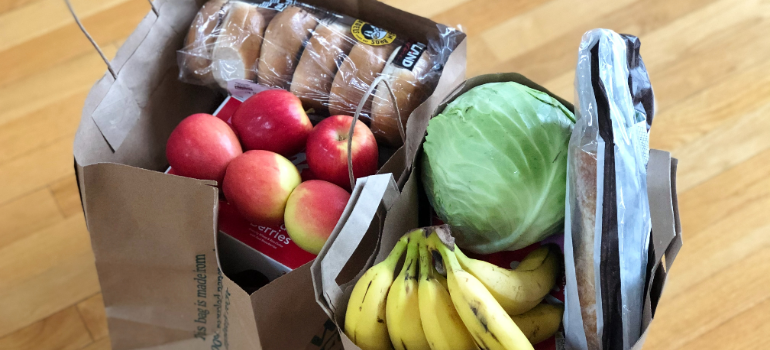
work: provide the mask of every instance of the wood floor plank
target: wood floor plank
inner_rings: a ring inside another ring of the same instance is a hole
[[[651,324],[651,336],[647,338],[645,349],[665,350],[676,349],[719,327],[725,322],[755,305],[760,301],[770,297],[770,273],[770,246],[765,248],[712,276],[708,279],[689,289],[686,294],[680,294],[669,298],[664,291],[656,316],[656,321]],[[676,277],[676,265],[669,276],[673,281]],[[721,342],[722,348],[730,348],[729,343]]]
[[[655,85],[656,93],[659,97],[659,104],[661,109],[669,107],[695,94],[703,89],[714,85],[743,70],[749,69],[753,66],[765,63],[770,59],[770,39],[766,34],[770,28],[770,18],[761,20],[757,19],[749,19],[716,33],[711,37],[693,46],[691,50],[685,51],[687,56],[661,66],[659,62],[654,63],[657,69],[650,76]],[[719,60],[708,59],[716,52],[723,52]]]
[[[10,86],[0,87],[0,125],[7,123],[33,112],[43,106],[71,95],[73,91],[82,91],[91,87],[107,71],[104,63],[96,52],[89,53],[35,74],[19,81]],[[101,47],[107,57],[113,57],[118,48],[112,44]],[[72,101],[74,103],[82,106],[82,102]],[[29,92],[46,92],[32,94]]]
[[[645,36],[643,43],[645,61],[655,62],[661,67],[665,67],[690,56],[689,49],[697,47],[699,43],[708,43],[716,36],[723,34],[730,29],[748,21],[760,21],[770,16],[770,4],[761,0],[741,0],[740,5],[736,7],[736,2],[729,0],[720,0],[703,7],[684,16],[668,25]],[[730,56],[724,51],[712,51],[707,61],[719,62]],[[692,78],[688,75],[681,75],[680,78]],[[739,39],[740,35],[733,34],[733,38]],[[658,73],[657,69],[650,73]]]
[[[4,163],[0,164],[0,204],[4,204],[15,198],[43,187],[66,176],[74,173],[73,162],[73,140],[68,137],[64,137],[44,147]]]
[[[491,61],[493,60],[494,55],[488,45],[485,42],[469,36],[467,46],[468,44],[467,53],[468,59],[478,62]],[[493,64],[485,65],[475,64],[473,65],[468,65],[466,75],[468,77],[484,74],[495,73],[492,69]]]
[[[741,260],[761,249],[770,246],[770,223],[764,215],[770,206],[770,178],[755,185],[749,189],[755,191],[762,190],[764,194],[742,206],[742,210],[738,211],[711,225],[705,230],[694,235],[684,234],[687,246],[677,257],[676,265],[672,270],[671,279],[667,282],[666,293],[667,297],[674,298],[679,295],[688,293],[695,286],[723,270],[736,264],[740,265]]]
[[[102,294],[99,293],[77,304],[77,308],[84,322],[86,327],[94,340],[99,340],[108,336],[107,320],[105,310]]]
[[[84,87],[78,90],[71,91],[57,100],[52,102],[22,116],[0,125],[3,131],[0,135],[0,164],[4,163],[44,147],[64,137],[71,137],[76,132],[81,118],[82,104],[88,94],[88,88]]]
[[[746,161],[685,192],[679,192],[679,203],[681,223],[684,231],[688,238],[693,237],[717,222],[732,214],[745,210],[748,205],[763,198],[770,192],[770,186],[767,182],[770,174],[770,149]]]
[[[644,61],[650,61],[646,54],[649,46],[646,36],[651,33],[670,24],[683,16],[712,3],[717,0],[681,0],[677,1],[663,0],[648,0],[634,2],[605,15],[591,22],[589,28],[608,28],[620,33],[628,33],[642,38],[642,50]],[[577,60],[578,45],[587,27],[577,27],[550,41],[545,40],[536,48],[489,68],[497,72],[515,71],[523,74],[534,81],[544,82],[565,74],[572,76]],[[570,100],[573,96],[567,95]]]
[[[74,22],[73,18],[63,1],[53,0],[39,0],[0,15],[0,51],[1,51],[50,32]],[[80,18],[84,18],[129,0],[71,0],[73,7]]]
[[[99,288],[89,236],[82,217],[74,216],[68,219],[0,249],[0,282],[0,307],[0,336],[4,336],[64,309],[97,293]]]
[[[511,18],[519,16],[530,10],[534,9],[549,0],[471,0],[445,10],[431,17],[435,22],[453,26],[460,26],[470,37],[474,37],[495,26]],[[470,66],[483,61],[469,61]]]
[[[48,187],[56,201],[57,205],[63,216],[67,218],[73,215],[82,215],[82,207],[80,199],[80,193],[77,184],[77,180],[75,175],[71,174],[60,180],[55,182]]]
[[[94,49],[75,23],[71,22],[47,33],[0,51],[0,66],[15,67],[0,74],[0,87],[60,64],[87,53],[94,53]],[[126,37],[132,32],[136,25],[149,11],[149,3],[145,1],[128,1],[81,18],[83,24],[98,44],[104,45]]]
[[[46,188],[44,188],[20,197],[17,199],[0,206],[0,221],[3,229],[0,235],[0,249],[9,245],[37,231],[45,228],[62,221],[64,218],[60,212],[52,193]]]
[[[706,87],[692,96],[668,108],[663,109],[656,117],[655,126],[655,131],[651,136],[651,146],[655,148],[672,150],[682,146],[718,128],[723,127],[725,123],[736,120],[756,109],[767,102],[767,98],[770,94],[770,74],[766,74],[770,69],[770,59],[743,70],[734,72],[717,83]]]
[[[2,0],[4,1],[0,1],[0,14],[10,11],[23,6],[27,4],[31,3],[35,1],[40,1],[38,0]]]
[[[385,1],[387,4],[403,10],[412,13],[425,17],[431,17],[453,7],[466,3],[471,0],[424,0],[420,1],[408,0],[388,0],[390,1]]]
[[[0,338],[0,350],[77,350],[92,343],[92,340],[76,308],[73,306],[67,308],[48,317],[32,324],[4,337]]]
[[[684,146],[672,151],[672,155],[684,161],[679,164],[679,174],[677,184],[679,190],[684,192],[708,179],[713,177],[770,148],[770,118],[766,118],[770,113],[770,100],[766,105],[739,119],[715,130]]]
[[[570,0],[554,0],[546,3],[529,12],[524,16],[515,17],[484,32],[481,37],[492,49],[498,61],[508,60],[538,47],[543,43],[559,37],[568,31],[576,30],[583,32],[592,28],[592,22],[605,15],[634,2],[636,0],[588,0],[577,2]],[[527,35],[516,35],[516,33],[527,33]]]
[[[765,35],[759,34],[767,31],[762,25],[766,25],[766,17],[770,15],[770,4],[757,0],[743,0],[741,6],[736,6],[733,0],[720,0],[688,14],[655,31],[641,37],[643,58],[650,74],[658,99],[658,108],[665,109],[696,93],[709,84],[714,84],[725,77],[725,68],[730,73],[762,61],[767,48]],[[573,92],[574,70],[543,83],[552,91],[563,96],[572,96]],[[715,65],[718,71],[712,72],[704,69],[703,65]],[[742,43],[737,53],[735,49],[735,41]],[[715,53],[730,53],[720,56],[715,60]]]
[[[705,350],[744,349],[759,349],[765,346],[770,340],[770,298],[765,300],[731,319],[712,331],[705,334],[682,346],[680,350]]]
[[[109,338],[104,338],[99,340],[98,340],[81,349],[82,350],[112,350],[110,340]]]

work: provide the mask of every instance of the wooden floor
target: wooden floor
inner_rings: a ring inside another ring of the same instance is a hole
[[[388,0],[393,5],[451,25],[460,25],[469,35],[468,75],[508,71],[520,72],[562,96],[573,98],[573,72],[580,35],[590,28],[603,27],[641,36],[643,56],[650,73],[659,106],[652,133],[652,147],[672,151],[680,160],[678,187],[685,246],[673,269],[645,349],[767,349],[770,344],[770,96],[770,0]],[[91,85],[106,71],[104,65],[73,22],[62,0],[0,0],[0,349],[76,349],[101,350],[110,348],[101,295],[73,174],[72,145],[84,99]],[[150,8],[145,0],[72,0],[84,23],[110,58]]]

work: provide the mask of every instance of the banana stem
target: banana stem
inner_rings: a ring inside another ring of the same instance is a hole
[[[412,231],[410,235],[408,235],[408,245],[407,249],[406,258],[403,265],[401,273],[404,277],[404,279],[408,279],[417,278],[417,264],[420,262],[416,261],[419,253],[418,251],[419,237],[421,231]]]
[[[432,265],[432,260],[427,248],[425,240],[422,237],[418,243],[419,246],[420,270],[419,272],[420,280],[430,280],[434,277],[433,274],[434,269]]]
[[[453,251],[452,251],[440,240],[438,236],[434,233],[428,237],[428,246],[433,250],[438,251],[441,255],[443,260],[444,266],[449,274],[450,269],[452,271],[462,270],[458,260]]]
[[[407,246],[409,239],[409,235],[404,235],[396,244],[387,257],[383,262],[385,265],[391,266],[395,269],[396,264],[403,254],[403,253]]]

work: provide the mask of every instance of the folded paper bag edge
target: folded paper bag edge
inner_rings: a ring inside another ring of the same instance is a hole
[[[368,177],[355,204],[351,209],[351,213],[349,217],[339,229],[332,233],[332,243],[325,248],[323,256],[319,255],[314,263],[318,267],[314,271],[320,275],[321,289],[323,298],[322,302],[329,307],[328,312],[333,313],[333,305],[337,305],[339,299],[343,294],[341,287],[337,284],[336,279],[359,244],[375,217],[380,206],[390,207],[397,197],[398,189],[392,174],[382,174]]]
[[[206,255],[205,261],[214,261],[214,209],[218,198],[217,189],[211,186],[212,182],[180,177],[169,177],[159,172],[113,163],[98,163],[83,168],[88,213],[87,218],[91,243],[108,318],[113,319],[110,310],[114,310],[119,320],[128,318],[137,325],[164,325],[153,329],[158,332],[180,327],[178,319],[161,311],[170,308],[175,308],[188,319],[194,320],[195,309],[186,307],[187,302],[193,306],[194,293],[173,296],[181,288],[194,289],[194,285],[185,287],[176,285],[181,279],[193,280],[198,256]],[[141,327],[129,327],[122,323],[116,325],[115,321],[107,323],[116,339],[135,339],[134,345],[157,347],[163,345],[147,337]],[[140,302],[154,312],[137,312],[127,315],[125,307]],[[199,237],[212,235],[212,240],[185,241],[181,242],[175,238],[192,232]],[[155,267],[137,269],[132,262],[139,256],[143,257],[142,262]],[[216,275],[215,264],[210,263],[202,267],[207,275]],[[188,217],[190,211],[197,213],[192,219],[177,221],[169,213]],[[163,247],[178,247],[176,254],[168,254]],[[147,198],[147,194],[156,191],[167,195]],[[157,208],[164,208],[165,212],[160,216]],[[128,345],[115,343],[117,349]],[[178,271],[185,271],[190,273],[180,275]],[[137,217],[148,218],[137,221]]]
[[[330,244],[325,244],[312,263],[311,268],[311,274],[316,300],[330,318],[333,314],[330,305],[326,303],[326,299],[324,294],[321,271],[321,262],[330,248]],[[350,198],[341,216],[327,241],[331,240],[333,241],[339,233],[342,227],[351,213],[360,196],[361,191],[366,184],[368,178],[360,178],[356,180],[356,185],[351,192]]]

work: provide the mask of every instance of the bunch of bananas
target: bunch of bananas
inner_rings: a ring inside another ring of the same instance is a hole
[[[363,350],[408,350],[533,349],[532,345],[549,338],[559,329],[564,307],[540,303],[555,285],[560,263],[560,253],[555,247],[545,246],[533,251],[513,270],[504,269],[489,263],[467,257],[454,244],[447,226],[434,226],[411,231],[402,237],[385,260],[367,270],[354,287],[347,308],[344,327],[346,335]],[[406,255],[400,273],[394,278],[395,270],[405,251]],[[446,278],[437,269],[446,271]]]

